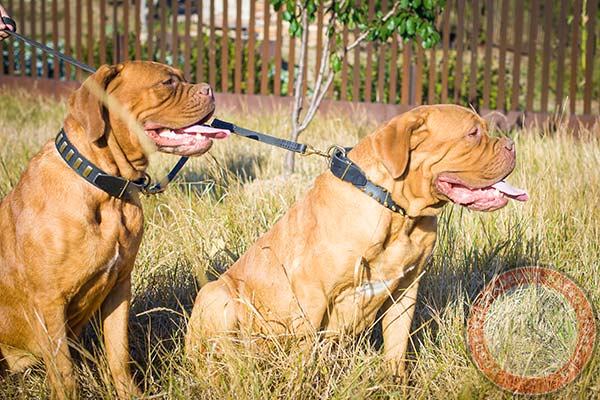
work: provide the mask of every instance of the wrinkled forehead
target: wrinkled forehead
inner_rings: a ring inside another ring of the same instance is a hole
[[[467,108],[455,105],[436,105],[434,106],[429,106],[427,110],[427,116],[425,124],[428,129],[433,131],[440,130],[447,132],[452,132],[463,133],[473,129],[476,125],[485,130],[487,129],[486,121],[473,111]]]
[[[170,77],[176,77],[180,80],[184,80],[182,72],[179,70],[164,64],[148,61],[133,61],[124,63],[122,68],[117,75],[126,80],[132,81],[152,83],[155,82],[161,82]]]

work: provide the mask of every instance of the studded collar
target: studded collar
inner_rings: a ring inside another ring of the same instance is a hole
[[[389,191],[382,187],[368,180],[363,171],[347,157],[347,153],[351,148],[336,147],[331,153],[330,171],[338,178],[353,185],[385,207],[405,217],[406,211],[400,206],[394,202]]]

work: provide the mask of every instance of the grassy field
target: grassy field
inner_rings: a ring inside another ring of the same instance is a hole
[[[509,182],[528,189],[531,200],[526,203],[513,203],[496,213],[475,213],[456,206],[447,206],[440,219],[438,241],[422,284],[410,348],[407,379],[398,382],[388,374],[380,349],[380,335],[377,327],[358,337],[342,337],[334,343],[318,342],[309,357],[302,357],[292,339],[258,351],[241,347],[238,352],[217,357],[207,356],[194,366],[183,357],[182,340],[192,303],[207,271],[212,275],[226,269],[302,195],[326,166],[322,158],[299,158],[295,175],[288,179],[281,178],[283,151],[237,137],[217,143],[207,156],[190,161],[180,178],[163,195],[144,199],[146,231],[133,274],[134,295],[129,327],[135,374],[147,397],[173,399],[361,399],[365,398],[434,399],[502,399],[514,396],[499,389],[479,372],[471,361],[465,341],[465,323],[471,303],[482,288],[502,271],[525,265],[549,265],[569,275],[588,295],[597,310],[600,305],[600,279],[598,259],[600,252],[600,135],[598,128],[581,139],[571,139],[563,126],[557,132],[540,129],[510,131],[517,144],[518,164]],[[494,315],[506,316],[485,327],[494,343],[494,354],[503,364],[532,374],[550,365],[551,361],[568,359],[577,330],[568,308],[554,294],[532,292],[498,302]],[[0,198],[14,186],[29,159],[57,132],[67,111],[64,104],[25,93],[0,92]],[[75,348],[82,399],[114,398],[96,322],[92,322]],[[330,116],[316,121],[302,139],[322,149],[333,143],[350,146],[376,127],[366,115],[355,115],[352,120]],[[0,399],[45,398],[48,393],[43,366],[0,379]],[[284,136],[290,127],[287,112],[262,113],[219,110],[219,115],[242,126]],[[561,390],[541,398],[600,398],[600,355],[597,351],[590,363],[576,381]],[[153,158],[152,176],[162,176],[176,160],[159,154]],[[535,341],[526,335],[541,330]],[[528,356],[530,369],[522,366]],[[547,311],[539,318],[539,309]]]

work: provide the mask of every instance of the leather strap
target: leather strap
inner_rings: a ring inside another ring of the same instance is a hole
[[[352,149],[346,148],[336,147],[331,154],[330,170],[335,176],[344,181],[350,183],[359,189],[385,207],[405,217],[406,211],[396,203],[393,200],[390,193],[384,188],[368,180],[366,176],[362,170],[345,155]]]
[[[295,152],[303,154],[307,151],[307,144],[298,143],[291,141],[271,136],[234,125],[234,124],[214,118],[210,125],[215,128],[228,130],[238,135],[261,142]]]
[[[106,173],[84,157],[72,144],[68,139],[64,130],[62,128],[55,139],[55,145],[58,152],[63,159],[71,169],[88,182],[112,196],[121,199],[131,199],[134,195],[145,191],[149,183],[149,178],[144,178],[143,182],[127,180],[121,177],[114,176]]]

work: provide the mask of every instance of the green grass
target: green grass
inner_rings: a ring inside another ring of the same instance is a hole
[[[318,342],[308,356],[302,354],[291,337],[258,350],[242,346],[235,354],[209,355],[193,363],[183,357],[182,345],[186,319],[206,272],[214,275],[226,269],[310,187],[315,176],[326,169],[325,160],[315,157],[297,159],[297,173],[289,179],[281,178],[283,151],[237,137],[216,143],[209,155],[192,160],[164,194],[144,199],[146,230],[133,275],[133,302],[129,328],[135,375],[146,395],[170,399],[288,399],[359,399],[370,398],[431,399],[512,398],[480,374],[470,359],[465,340],[465,322],[470,305],[482,288],[497,274],[517,266],[550,265],[573,278],[588,295],[597,309],[600,304],[600,275],[597,268],[600,251],[600,136],[597,128],[579,141],[570,137],[563,126],[554,133],[543,129],[517,130],[509,133],[517,142],[518,164],[509,182],[528,189],[531,199],[528,203],[513,203],[496,213],[475,213],[456,206],[447,206],[440,219],[438,241],[422,283],[410,347],[407,379],[399,382],[388,374],[379,346],[381,336],[377,327],[358,337],[342,337],[333,342]],[[58,130],[67,111],[63,103],[25,93],[0,92],[0,196],[4,196],[14,186],[28,161]],[[97,323],[91,323],[79,344],[75,344],[79,382],[83,399],[115,398],[98,334]],[[365,115],[319,117],[301,139],[323,149],[334,143],[349,146],[377,126]],[[287,112],[219,110],[219,116],[243,126],[285,137],[291,128]],[[10,399],[43,398],[48,394],[43,366],[0,380],[0,397]],[[574,383],[547,398],[597,398],[600,394],[600,355],[596,354],[588,367]],[[521,357],[527,357],[541,343],[552,343],[560,353],[553,330],[564,336],[563,347],[568,348],[573,330],[567,320],[561,325],[546,323],[543,339],[528,348],[527,336],[517,337]],[[544,296],[528,294],[516,302],[505,301],[509,309],[533,312]],[[154,157],[150,174],[160,178],[177,160],[173,157],[158,155]],[[488,335],[495,342],[498,357],[513,363],[512,352],[503,352],[502,322]],[[562,316],[556,309],[544,315],[551,322]]]

